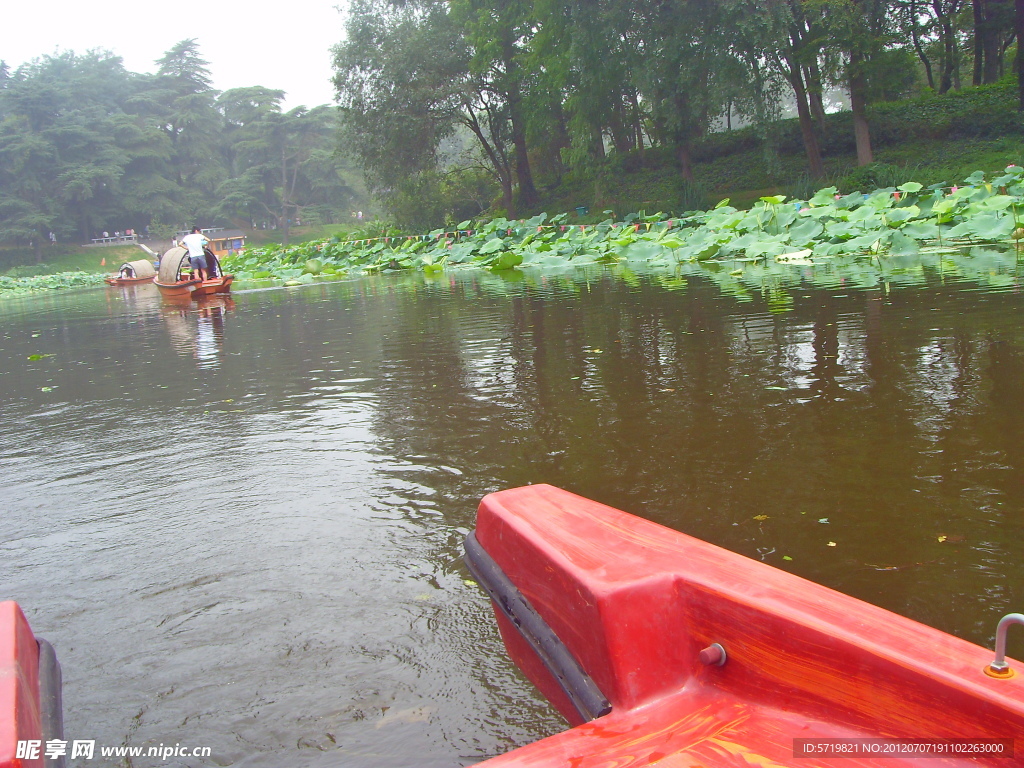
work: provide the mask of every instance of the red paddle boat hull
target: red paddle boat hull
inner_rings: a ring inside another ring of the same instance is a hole
[[[576,768],[776,766],[920,766],[1021,765],[1024,745],[1024,673],[999,680],[986,674],[993,652],[791,574],[546,484],[489,494],[480,504],[476,531],[467,540],[467,564],[494,601],[499,628],[511,658],[575,728],[484,762],[488,768]],[[902,739],[937,744],[928,755]]]
[[[192,292],[192,297],[195,298],[217,294],[229,293],[231,284],[233,281],[233,275],[223,275],[223,276],[206,280],[199,283]]]
[[[19,606],[12,601],[0,602],[0,768],[44,768],[43,754],[46,741],[63,738],[61,702],[61,672],[52,647],[45,641],[35,637]],[[38,755],[29,758],[23,749],[19,752],[19,742],[38,741]]]

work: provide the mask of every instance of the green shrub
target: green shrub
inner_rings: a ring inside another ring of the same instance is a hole
[[[54,268],[47,264],[42,263],[36,264],[26,264],[14,266],[6,271],[6,276],[13,278],[18,278],[31,277],[54,274],[55,272]]]
[[[681,179],[678,184],[678,204],[677,212],[682,212],[698,210],[704,210],[709,207],[709,196],[706,187],[702,184],[698,182]]]

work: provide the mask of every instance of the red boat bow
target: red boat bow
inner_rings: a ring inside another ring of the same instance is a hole
[[[489,494],[480,504],[475,539],[467,544],[467,561],[496,604],[498,625],[511,657],[575,728],[485,762],[488,768],[519,766],[581,768],[641,766],[870,766],[1021,764],[1024,753],[1010,760],[1015,738],[1024,735],[1024,675],[999,680],[985,674],[992,652],[909,619],[643,519],[545,484]],[[899,740],[976,740],[977,748],[948,746],[949,752],[930,757],[901,749]],[[545,631],[554,637],[572,663],[558,662]],[[596,713],[581,705],[581,696],[598,702]]]

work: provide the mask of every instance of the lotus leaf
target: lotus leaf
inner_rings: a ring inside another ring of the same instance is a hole
[[[505,249],[506,245],[504,240],[498,236],[485,242],[483,246],[480,247],[479,252],[483,255],[489,255]]]

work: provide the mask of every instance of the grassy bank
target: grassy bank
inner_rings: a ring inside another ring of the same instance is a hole
[[[595,222],[606,218],[603,210],[613,210],[618,217],[634,211],[679,213],[685,210],[706,208],[727,197],[735,207],[748,207],[765,195],[783,194],[805,199],[823,186],[835,186],[843,192],[868,191],[913,180],[927,186],[938,183],[955,184],[977,170],[991,171],[1024,162],[1024,137],[1003,137],[995,139],[958,140],[952,139],[902,144],[876,150],[876,164],[858,169],[855,154],[826,157],[826,180],[816,183],[807,177],[805,157],[797,155],[780,156],[778,173],[766,173],[761,150],[749,150],[703,162],[695,167],[695,185],[685,184],[673,164],[660,162],[650,151],[644,167],[623,167],[614,170],[612,179],[601,182],[600,197],[595,197],[594,180],[566,177],[562,184],[546,190],[536,211],[572,212],[580,205],[591,210],[580,222]]]
[[[0,273],[9,277],[24,277],[55,274],[63,272],[82,271],[90,274],[115,272],[120,264],[145,257],[145,253],[136,245],[96,247],[79,246],[66,244],[45,247],[42,252],[42,261],[38,262],[34,249],[26,247],[0,247]]]

